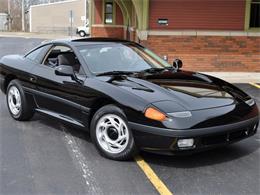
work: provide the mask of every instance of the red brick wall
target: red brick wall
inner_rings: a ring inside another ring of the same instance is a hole
[[[94,24],[102,24],[103,22],[103,4],[102,0],[95,0],[94,3]],[[116,4],[115,3],[116,9],[115,7],[116,14],[115,12],[116,17],[115,24],[118,25],[123,25],[124,21],[123,22],[123,17],[120,7]]]
[[[216,30],[244,30],[245,4],[245,0],[150,0],[150,18],[149,23],[150,29],[192,29],[199,30],[197,29]],[[164,18],[168,19],[169,25],[167,26],[161,26],[157,24],[159,18]]]
[[[149,36],[147,41],[142,43],[161,56],[168,54],[168,58],[171,64],[174,58],[179,58],[183,60],[184,68],[188,70],[205,71],[229,71],[233,72],[246,71],[251,72],[255,71],[260,72],[260,37],[242,37],[208,36]]]
[[[123,17],[120,7],[116,4],[116,24],[119,25],[123,25],[124,24]]]
[[[122,39],[124,38],[124,28],[122,27],[93,27],[92,25],[92,32],[91,36],[94,37],[108,37]]]
[[[91,36],[94,37],[108,37],[115,38],[124,39],[125,31],[123,27],[122,26],[124,22],[123,19],[123,15],[120,8],[116,3],[115,6],[116,14],[115,12],[116,17],[115,21],[115,25],[107,25],[103,24],[103,15],[102,13],[103,9],[103,5],[102,0],[95,0],[94,3],[95,3],[94,6],[95,13],[94,18],[95,16],[94,26],[92,26],[91,30]],[[95,26],[95,24],[99,24],[99,26]],[[120,25],[121,26],[116,26],[116,25]]]
[[[103,8],[103,4],[102,0],[95,0],[94,3],[94,23],[97,24],[101,24],[103,23],[102,19],[103,21],[102,17],[103,19],[103,12],[102,14]]]

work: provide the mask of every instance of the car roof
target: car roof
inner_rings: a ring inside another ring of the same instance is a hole
[[[133,42],[125,40],[118,39],[114,38],[98,37],[93,37],[95,38],[88,38],[70,39],[62,39],[54,40],[46,42],[44,43],[47,44],[51,43],[62,44],[62,43],[65,44],[76,46],[84,45],[88,44],[88,45],[92,44],[97,44],[114,43],[133,43]]]

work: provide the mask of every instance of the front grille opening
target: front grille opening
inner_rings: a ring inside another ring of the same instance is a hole
[[[202,144],[205,145],[211,145],[220,144],[226,142],[226,135],[217,135],[215,136],[210,136],[202,138]]]
[[[204,137],[201,138],[201,144],[204,145],[208,146],[210,145],[225,144],[231,142],[237,141],[243,139],[256,133],[255,125],[254,125],[247,128],[239,130],[233,132],[229,132],[221,134],[208,136]]]
[[[240,139],[241,139],[248,136],[250,132],[249,129],[245,129],[247,130],[242,130],[235,132],[229,134],[229,139],[230,141],[234,141]]]

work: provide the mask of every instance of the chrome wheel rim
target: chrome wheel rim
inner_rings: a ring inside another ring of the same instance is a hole
[[[8,105],[10,110],[13,115],[18,115],[20,113],[21,107],[21,96],[19,90],[18,91],[17,87],[13,86],[9,89],[8,96]]]
[[[106,115],[105,115],[101,118],[99,120],[96,127],[96,134],[97,140],[102,149],[110,153],[116,154],[121,152],[124,151],[128,144],[129,140],[129,131],[127,126],[123,119],[116,115],[112,114],[108,114]]]

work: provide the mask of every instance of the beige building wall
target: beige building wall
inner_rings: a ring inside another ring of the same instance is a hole
[[[68,0],[70,1],[66,1],[48,4],[39,5],[31,6],[30,11],[30,32],[56,33],[69,34],[70,30],[70,26],[71,26],[69,17],[70,15],[70,10],[74,11],[73,12],[73,33],[75,33],[76,29],[76,27],[81,26],[86,22],[82,20],[85,17],[86,13],[86,1],[84,0]]]

